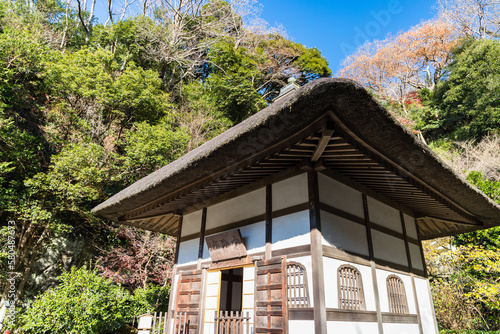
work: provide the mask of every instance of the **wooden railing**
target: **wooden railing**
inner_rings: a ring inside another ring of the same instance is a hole
[[[250,318],[247,311],[245,315],[241,312],[235,312],[221,311],[218,317],[215,311],[215,332],[219,334],[250,334]]]
[[[190,323],[189,316],[187,312],[176,312],[172,318],[168,318],[167,312],[156,312],[152,315],[147,317],[152,317],[152,322],[147,327],[143,328],[137,328],[141,330],[149,331],[149,334],[169,334],[169,320],[172,321],[172,327],[173,329],[172,334],[189,334],[189,327]]]

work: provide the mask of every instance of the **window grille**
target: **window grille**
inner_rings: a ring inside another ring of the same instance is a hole
[[[391,313],[407,314],[409,313],[408,308],[407,299],[404,284],[401,278],[395,275],[391,275],[387,277],[387,284],[389,303],[389,308]]]
[[[301,264],[296,262],[287,262],[287,294],[288,304],[289,308],[294,308],[309,307],[309,297],[307,280],[307,276],[305,267]]]
[[[355,310],[366,310],[363,288],[361,275],[359,271],[354,267],[350,265],[341,265],[338,270],[338,285],[339,307],[340,309]]]

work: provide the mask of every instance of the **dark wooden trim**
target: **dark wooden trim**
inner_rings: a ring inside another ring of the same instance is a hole
[[[391,268],[410,274],[411,271],[410,271],[408,266],[399,264],[384,260],[376,258],[372,259],[377,266],[378,267],[387,267]]]
[[[367,266],[370,266],[370,261],[368,256],[354,253],[339,249],[338,248],[326,245],[322,245],[323,251],[323,256],[330,258],[354,263]]]
[[[179,255],[180,243],[183,241],[181,237],[183,221],[183,216],[180,216],[179,219],[179,226],[178,235],[176,240],[176,244],[174,260],[174,264],[177,264]]]
[[[427,268],[425,260],[425,257],[423,251],[422,243],[421,238],[419,233],[417,233],[418,237],[418,244],[420,251],[421,258],[423,267],[423,273],[425,278],[429,277],[428,276],[427,272]],[[416,220],[415,223],[416,225]],[[418,229],[417,230],[418,232]]]
[[[363,194],[365,194],[383,203],[399,210],[413,217],[415,216],[415,213],[410,209],[386,197],[381,195],[375,191],[365,186],[364,186],[350,178],[345,176],[338,172],[331,169],[327,169],[320,172],[323,173],[322,174],[361,192]]]
[[[273,218],[272,213],[272,184],[268,184],[266,187],[266,212],[265,235],[265,260],[269,259],[272,255],[272,218]]]
[[[299,204],[289,207],[275,211],[272,214],[272,218],[277,218],[291,214],[307,210],[309,209],[309,204],[307,203],[301,203],[303,204]]]
[[[366,223],[364,219],[356,216],[350,213],[344,211],[340,209],[335,208],[327,204],[320,202],[320,209],[332,214],[351,221],[362,225],[366,225]]]
[[[207,207],[220,203],[225,201],[248,193],[259,189],[265,187],[269,184],[275,183],[300,174],[305,173],[298,166],[294,166],[276,174],[271,175],[239,188],[230,191],[213,198],[204,201],[203,205]],[[195,212],[200,209],[200,204],[187,207],[183,210],[187,213]]]
[[[265,221],[266,217],[265,213],[260,215],[256,216],[246,219],[225,225],[210,229],[205,231],[205,236],[206,236],[232,229],[234,229],[249,225],[256,223]],[[181,241],[186,241],[198,238],[200,237],[200,233],[196,233],[182,238]]]
[[[298,246],[287,248],[275,250],[272,251],[272,257],[281,257],[286,255],[288,258],[302,256],[306,256],[311,254],[311,245],[301,245],[303,246]]]
[[[402,314],[386,313],[382,313],[382,319],[383,323],[407,324],[418,324],[418,316],[415,314]]]
[[[348,310],[334,309],[328,308],[326,311],[327,316],[327,321],[338,321],[361,322],[377,322],[377,311],[352,310]]]
[[[205,231],[205,235],[209,235],[225,231],[226,230],[237,228],[245,226],[264,221],[266,221],[266,214],[262,214],[257,216],[225,225],[210,229]],[[308,210],[309,206],[308,203],[303,203],[279,210],[272,213],[272,219],[303,211]],[[188,235],[181,238],[182,242],[198,238],[200,237],[200,233],[196,233],[194,234]]]
[[[308,186],[309,208],[311,247],[311,256],[313,289],[314,311],[314,316],[315,334],[327,334],[326,305],[324,290],[324,270],[323,265],[322,242],[321,228],[318,183],[318,172],[314,171],[307,171]]]
[[[412,271],[412,264],[410,251],[408,242],[408,238],[407,234],[405,221],[403,212],[400,211],[400,217],[404,240],[406,253],[407,257],[408,266],[410,271]]]
[[[207,209],[205,206],[202,210],[201,226],[200,233],[200,239],[199,246],[198,259],[203,259],[204,241],[205,237],[205,233],[207,217]]]
[[[367,197],[365,194],[362,194],[363,207],[364,213],[364,220],[365,222],[367,239],[369,252],[369,260],[373,260],[374,256],[371,229],[371,225],[370,221],[368,208]]]
[[[314,320],[314,308],[289,308],[289,320]]]

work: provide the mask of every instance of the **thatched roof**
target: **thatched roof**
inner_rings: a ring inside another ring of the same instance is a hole
[[[406,209],[417,217],[421,236],[426,239],[500,225],[500,206],[455,173],[444,163],[423,143],[399,123],[363,88],[353,81],[342,79],[320,79],[306,85],[276,100],[273,104],[175,161],[138,181],[94,208],[93,212],[115,221],[172,234],[177,230],[177,213],[181,210],[287,170],[312,159],[311,169],[320,162],[322,168],[329,170]],[[317,151],[322,141],[326,146]]]

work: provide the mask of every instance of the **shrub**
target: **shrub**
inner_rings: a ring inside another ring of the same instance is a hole
[[[74,268],[69,272],[62,274],[59,278],[60,283],[57,287],[50,289],[39,295],[27,309],[25,314],[21,317],[22,329],[27,333],[34,333],[38,334],[47,333],[56,334],[77,333],[81,334],[100,333],[108,333],[121,327],[132,320],[134,311],[134,303],[133,296],[121,286],[113,284],[110,280],[101,277],[95,272],[84,267],[79,269]]]

